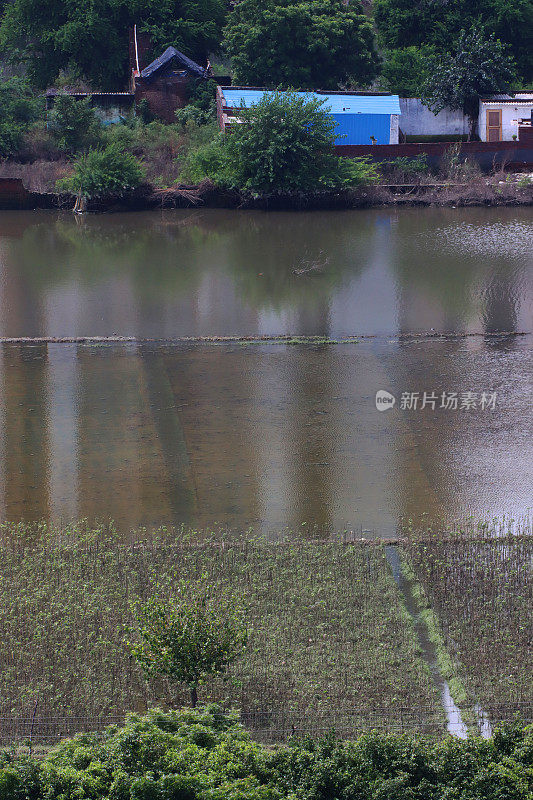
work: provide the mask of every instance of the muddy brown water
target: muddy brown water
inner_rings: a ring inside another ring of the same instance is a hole
[[[530,209],[418,209],[292,214],[203,210],[74,218],[69,214],[3,212],[0,216],[0,336],[126,336],[161,339],[165,342],[114,344],[2,344],[0,355],[0,517],[13,520],[113,517],[120,530],[155,525],[225,526],[269,531],[317,524],[323,528],[364,530],[367,535],[394,536],[401,517],[525,515],[532,504],[533,468],[532,419],[533,216]],[[170,340],[183,336],[272,335],[373,336],[350,344],[176,344]],[[394,408],[378,413],[374,397],[381,388],[397,397]],[[459,408],[440,408],[442,393],[457,392]],[[404,393],[418,395],[416,410],[400,407]],[[475,396],[476,407],[459,407],[468,391]],[[423,334],[456,333],[456,338],[410,337]],[[487,400],[496,393],[495,407],[481,408],[483,392]],[[317,265],[307,276],[293,273]]]

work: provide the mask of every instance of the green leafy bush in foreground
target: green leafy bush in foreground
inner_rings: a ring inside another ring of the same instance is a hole
[[[74,161],[74,170],[72,175],[62,180],[59,185],[60,190],[71,191],[81,197],[90,198],[112,193],[120,193],[137,187],[142,181],[144,177],[144,170],[139,161],[131,154],[122,151],[117,143],[113,143],[102,149],[90,149],[87,153],[80,156]]]
[[[366,160],[341,158],[333,152],[336,124],[323,101],[291,91],[265,93],[257,103],[238,112],[240,124],[235,124],[228,133],[202,145],[195,151],[190,152],[182,170],[182,179],[193,182],[208,178],[221,185],[254,193],[302,192],[331,188],[346,188],[372,182],[377,178],[376,167]]]
[[[144,716],[130,715],[123,726],[111,726],[101,734],[80,734],[59,744],[40,762],[6,753],[0,756],[0,800],[282,800],[500,800],[530,800],[533,787],[533,726],[524,729],[517,723],[499,727],[492,740],[447,738],[437,742],[402,735],[367,733],[354,742],[340,741],[331,736],[318,741],[304,740],[272,751],[252,741],[233,714],[226,714],[214,705],[203,709],[165,713],[156,709]]]

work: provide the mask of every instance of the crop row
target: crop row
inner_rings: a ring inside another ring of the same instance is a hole
[[[201,688],[201,699],[223,699],[238,705],[253,727],[286,730],[302,728],[320,730],[332,724],[344,731],[378,723],[397,726],[419,728],[421,722],[435,729],[442,725],[442,712],[411,623],[403,607],[382,548],[360,544],[289,542],[275,544],[230,542],[125,546],[103,535],[92,540],[47,536],[25,546],[3,547],[0,574],[0,716],[29,715],[37,702],[37,720],[61,716],[77,717],[119,715],[130,709],[141,710],[156,702],[167,706],[180,705],[187,697],[166,681],[146,683],[123,645],[124,630],[131,623],[130,602],[137,597],[170,593],[175,582],[184,578],[193,582],[205,575],[216,584],[241,593],[248,607],[249,643],[244,657],[233,667],[227,681],[217,681]]]

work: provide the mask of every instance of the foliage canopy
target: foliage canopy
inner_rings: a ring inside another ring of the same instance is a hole
[[[474,4],[469,0],[449,0],[443,2],[432,0],[374,0],[373,5],[374,16],[381,44],[389,50],[414,46],[434,45],[440,52],[450,52],[461,31],[474,25],[479,26],[486,36],[493,35],[507,45],[515,60],[519,78],[527,83],[533,80],[533,49],[531,45],[533,26],[533,0],[478,0]]]
[[[169,599],[150,598],[145,602],[136,602],[132,609],[137,622],[137,630],[132,631],[134,638],[127,642],[128,647],[147,676],[164,675],[180,683],[186,684],[191,694],[191,705],[196,706],[198,686],[209,676],[223,674],[227,668],[244,650],[247,638],[243,606],[235,596],[230,594],[223,595],[205,581],[193,588],[182,582]]]
[[[96,87],[103,89],[116,89],[126,84],[128,60],[128,30],[135,22],[140,31],[148,32],[152,39],[154,58],[169,45],[174,45],[196,60],[206,59],[207,53],[218,47],[225,16],[225,0],[101,0],[97,3],[87,0],[72,3],[67,0],[15,0],[6,5],[0,30],[0,46],[5,55],[12,60],[26,65],[30,79],[37,86],[43,88],[53,83],[62,70],[75,70]]]
[[[397,94],[403,97],[420,97],[423,88],[428,76],[428,67],[435,52],[432,46],[410,46],[386,51],[379,82],[382,89]]]
[[[513,78],[513,59],[508,55],[506,47],[492,36],[486,37],[481,30],[473,27],[468,31],[461,31],[458,37],[455,51],[448,55],[442,55],[433,59],[428,69],[428,77],[422,93],[423,98],[432,111],[437,113],[445,108],[462,110],[471,120],[472,134],[478,116],[479,98],[485,93],[507,90]]]
[[[334,88],[342,81],[354,81],[359,85],[367,85],[377,73],[378,60],[374,47],[373,30],[358,1],[347,6],[340,0],[239,0],[229,17],[225,32],[225,44],[233,63],[236,81],[250,85],[273,87],[278,86],[304,88]]]
[[[111,726],[101,734],[80,734],[59,744],[40,761],[19,757],[7,752],[0,754],[0,800],[193,800],[398,800],[529,800],[533,786],[533,727],[523,728],[517,723],[500,726],[492,740],[448,738],[435,742],[405,735],[367,733],[354,742],[343,742],[330,735],[320,740],[293,741],[287,746],[272,750],[252,741],[233,714],[225,714],[215,705],[203,709],[165,713],[155,708],[144,716],[130,714],[123,726]]]
[[[91,149],[86,153],[79,156],[74,162],[74,170],[72,175],[59,182],[59,189],[76,193],[78,197],[89,198],[99,197],[108,194],[119,194],[136,187],[141,183],[144,177],[144,171],[141,164],[132,154],[123,152],[118,143],[114,142],[101,149]]]

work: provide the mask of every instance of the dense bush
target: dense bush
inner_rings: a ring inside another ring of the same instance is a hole
[[[54,105],[49,117],[50,128],[60,148],[72,154],[100,143],[102,136],[102,127],[92,107],[90,98],[79,99],[73,96],[60,94],[55,97]]]
[[[144,716],[130,715],[124,725],[108,727],[103,734],[80,734],[59,744],[39,763],[5,753],[0,759],[0,800],[283,800],[443,800],[530,800],[533,787],[533,727],[523,729],[516,723],[499,728],[492,740],[450,738],[434,742],[402,735],[369,733],[352,742],[338,741],[332,735],[319,741],[292,742],[287,746],[271,751],[252,741],[232,714],[226,714],[214,705],[201,710],[164,713],[156,709]]]
[[[111,144],[102,149],[92,149],[87,153],[78,157],[74,164],[73,174],[60,182],[60,189],[74,192],[80,197],[91,198],[113,193],[120,193],[137,187],[142,181],[144,177],[144,170],[138,160],[132,154],[123,152],[117,144]]]
[[[324,105],[325,101],[303,95],[293,91],[265,93],[258,102],[239,111],[240,124],[235,125],[225,137],[220,136],[191,152],[184,166],[184,175],[190,180],[197,181],[207,177],[220,184],[255,193],[296,192],[329,188],[354,186],[374,180],[377,175],[374,167],[364,159],[341,159],[333,151],[336,124]]]
[[[42,110],[42,101],[36,97],[25,80],[18,77],[14,77],[0,84],[0,157],[5,157],[13,155],[20,149],[23,143],[24,134],[29,130],[32,124],[38,117]]]
[[[175,113],[177,122],[181,124],[185,124],[192,121],[199,125],[208,124],[216,119],[216,83],[212,80],[205,80],[201,79],[191,83],[192,88],[189,93],[188,102],[184,108],[177,109]]]

